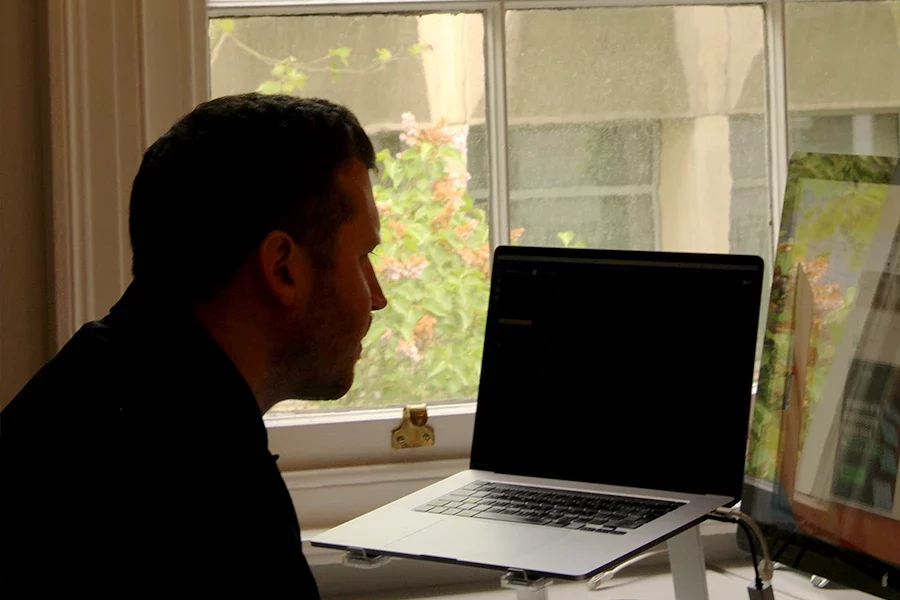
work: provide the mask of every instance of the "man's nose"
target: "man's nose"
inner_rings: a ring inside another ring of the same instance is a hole
[[[382,288],[376,277],[375,276],[372,292],[372,310],[374,311],[381,310],[387,306],[387,301]]]

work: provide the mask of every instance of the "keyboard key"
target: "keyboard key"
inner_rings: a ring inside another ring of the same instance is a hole
[[[566,527],[569,523],[567,522],[552,521],[546,524],[548,526],[562,528]]]
[[[448,510],[444,507],[433,507],[427,511],[430,513],[433,513],[440,514]]]
[[[413,511],[422,512],[427,512],[434,507],[427,505],[421,505],[423,506],[416,507]]]
[[[459,492],[453,492],[440,497],[440,499],[451,501],[458,501],[463,500],[469,497],[470,492],[461,493]]]
[[[566,524],[565,528],[570,529],[576,529],[574,530],[580,529],[583,527],[583,523],[571,523],[567,525]]]
[[[516,515],[512,515],[503,513],[494,513],[484,512],[474,516],[481,518],[518,523],[540,525],[544,525],[549,524],[549,520],[540,518]]]
[[[451,492],[428,504],[415,509],[420,512],[442,507],[446,510],[458,510],[462,513],[485,512],[493,506],[492,515],[518,516],[518,521],[548,521],[555,526],[564,527],[573,523],[587,524],[591,527],[605,526],[608,534],[616,527],[631,530],[641,526],[681,506],[678,502],[625,497],[616,495],[550,491],[544,488],[476,481]],[[618,535],[623,535],[625,531],[614,531]]]
[[[468,510],[463,510],[456,514],[458,514],[458,516],[467,517],[472,517],[477,515],[480,514],[480,511]]]
[[[461,512],[461,510],[457,508],[448,508],[441,514],[448,515],[456,515]]]

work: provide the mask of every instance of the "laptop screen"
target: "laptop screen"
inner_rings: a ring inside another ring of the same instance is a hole
[[[500,247],[495,254],[471,462],[471,468],[511,474],[693,493],[740,497],[748,427],[763,269],[761,258],[742,256],[508,247]]]

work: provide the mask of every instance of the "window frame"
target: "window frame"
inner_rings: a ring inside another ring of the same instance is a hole
[[[356,14],[462,12],[479,13],[484,18],[486,110],[489,174],[488,198],[492,248],[509,242],[509,219],[511,191],[509,185],[509,157],[507,148],[505,12],[513,10],[695,5],[758,5],[763,8],[768,56],[767,104],[769,167],[774,185],[770,186],[773,218],[776,224],[787,167],[786,98],[784,83],[784,0],[694,0],[393,0],[207,0],[208,18],[267,16],[351,15]],[[391,462],[429,460],[429,450],[415,449],[392,454],[384,452],[389,440],[388,424],[395,426],[400,413],[398,407],[357,411],[351,414],[315,413],[298,417],[280,417],[269,421],[270,445],[286,459],[288,467],[320,465],[315,442],[296,444],[291,440],[319,438],[332,429],[337,419],[353,426],[358,433],[353,445],[356,460],[346,461],[340,453],[325,461],[337,466]],[[435,427],[442,458],[468,458],[474,424],[475,402],[430,408],[430,423]],[[772,227],[772,249],[776,248],[777,227]],[[781,70],[772,69],[773,64],[781,64]]]
[[[774,246],[787,164],[787,119],[783,0],[396,0],[388,2],[377,0],[55,0],[48,4],[53,218],[52,240],[56,302],[56,346],[61,347],[82,322],[101,317],[119,296],[129,280],[130,254],[127,236],[127,195],[144,149],[174,121],[209,96],[208,18],[234,16],[449,12],[478,12],[484,18],[486,115],[490,181],[489,198],[492,248],[509,241],[509,198],[506,98],[505,15],[508,10],[696,5],[760,5],[763,9],[767,51],[767,115]],[[429,405],[429,423],[436,428],[435,448],[391,451],[390,432],[400,422],[400,407],[333,412],[316,412],[270,420],[268,429],[271,449],[289,481],[327,472],[335,475],[327,489],[336,501],[362,473],[387,486],[395,484],[401,473],[419,472],[418,484],[440,479],[449,467],[458,468],[468,459],[475,414],[475,402]],[[341,510],[319,512],[307,510],[322,489],[307,484],[290,487],[304,527],[327,527],[376,507],[372,498],[340,502]],[[396,497],[406,492],[403,484],[395,485]],[[111,59],[97,62],[94,57],[109,54]],[[113,173],[113,187],[103,183]],[[385,469],[365,470],[375,464]]]

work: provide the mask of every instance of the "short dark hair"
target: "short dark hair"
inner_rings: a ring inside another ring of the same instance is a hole
[[[175,124],[146,151],[132,187],[129,220],[134,277],[190,299],[206,298],[226,287],[263,239],[273,230],[284,230],[309,249],[318,265],[328,265],[333,251],[335,234],[340,225],[352,217],[353,203],[336,189],[336,171],[351,159],[357,159],[370,169],[376,167],[373,145],[351,110],[325,100],[252,93],[214,99],[201,104]]]

